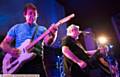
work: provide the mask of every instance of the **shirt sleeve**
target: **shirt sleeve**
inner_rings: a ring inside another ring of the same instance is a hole
[[[16,34],[15,35],[16,26],[18,25],[13,26],[12,29],[11,27],[7,33],[7,35],[12,37],[15,38]]]
[[[39,36],[44,33],[47,29],[47,28],[43,26],[39,26],[38,29],[38,36]]]
[[[62,46],[68,46],[72,45],[71,42],[70,38],[68,37],[64,37],[62,41]]]

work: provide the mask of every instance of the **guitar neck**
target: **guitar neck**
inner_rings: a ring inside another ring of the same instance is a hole
[[[39,41],[43,39],[46,35],[50,33],[50,30],[49,29],[46,31],[40,36],[35,40],[34,41],[30,43],[31,44],[27,46],[26,49],[28,50],[35,46]],[[55,27],[56,26],[57,27],[59,27],[61,23],[60,22],[56,23]]]
[[[50,30],[49,29],[46,31],[40,36],[35,40],[34,41],[30,43],[31,44],[27,46],[26,49],[29,50],[35,46],[33,45],[35,45],[41,40],[48,34],[50,33]],[[54,26],[56,26],[56,28],[57,28],[64,23],[68,21],[76,15],[72,14],[58,21]]]
[[[29,50],[32,48],[41,40],[51,31],[48,30],[46,31],[40,36],[35,40],[34,41],[30,43],[31,44],[27,46],[26,49]]]

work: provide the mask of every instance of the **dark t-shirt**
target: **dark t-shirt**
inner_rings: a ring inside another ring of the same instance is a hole
[[[76,43],[75,39],[71,38],[73,37],[68,36],[66,37],[62,40],[62,46],[68,46],[71,51],[80,59],[85,60],[89,59],[88,55],[84,52],[84,50],[79,47]]]
[[[99,67],[98,63],[99,65],[98,58],[102,57],[104,56],[100,54],[99,51],[95,53],[93,57],[89,57],[84,51],[82,48],[79,48],[81,47],[76,44],[76,40],[69,36],[67,36],[63,38],[62,42],[62,46],[68,46],[72,53],[74,54],[80,59],[86,62],[87,64],[87,66],[84,71],[84,69],[81,70],[77,64],[76,64],[72,61],[66,57],[64,55],[64,65],[66,74],[70,72],[73,72],[74,73],[73,77],[79,77],[78,75],[81,74],[79,75],[83,77],[89,77],[87,76],[89,75],[85,76],[86,73],[87,75],[89,71],[90,73],[90,70],[93,70],[98,68]],[[100,70],[99,74],[101,77],[105,77],[103,76],[101,76],[101,74],[105,75],[102,73],[101,72]],[[77,76],[75,76],[76,74],[77,74]]]
[[[62,46],[68,46],[72,53],[73,53],[80,59],[87,62],[87,61],[91,59],[91,60],[96,59],[97,61],[97,58],[103,57],[99,52],[99,51],[95,53],[93,57],[90,58],[81,47],[76,44],[76,41],[78,43],[76,40],[69,36],[65,36],[67,37],[63,38],[62,42]]]
[[[75,77],[80,77],[80,76],[84,77],[88,77],[88,76],[87,72],[83,72],[78,65],[66,57],[64,55],[64,68],[66,76],[67,77],[72,77],[70,76]],[[62,46],[66,46],[69,47],[69,48],[72,52],[74,54],[80,59],[85,61],[89,59],[88,55],[84,52],[84,50],[79,47],[76,43],[76,40],[69,36],[67,36],[63,38],[62,42]]]

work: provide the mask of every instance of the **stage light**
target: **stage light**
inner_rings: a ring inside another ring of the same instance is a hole
[[[101,37],[97,37],[99,38],[97,39],[99,44],[107,44],[108,42],[107,37],[103,36],[99,36]]]
[[[106,51],[109,51],[110,47],[109,49],[109,45],[108,38],[104,36],[100,36],[99,38],[98,36],[97,43],[98,47],[101,48],[106,48]]]
[[[109,48],[113,48],[113,45],[109,45]]]

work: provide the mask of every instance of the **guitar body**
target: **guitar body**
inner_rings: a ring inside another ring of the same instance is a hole
[[[25,48],[30,42],[29,38],[28,40],[24,41],[26,42],[23,42],[21,46],[17,48],[21,51],[21,52],[18,58],[16,58],[12,57],[12,55],[8,53],[6,54],[3,60],[2,68],[3,74],[9,74],[14,73],[18,70],[19,70],[20,67],[26,62],[32,59],[36,56],[36,54],[32,52],[28,52]]]

